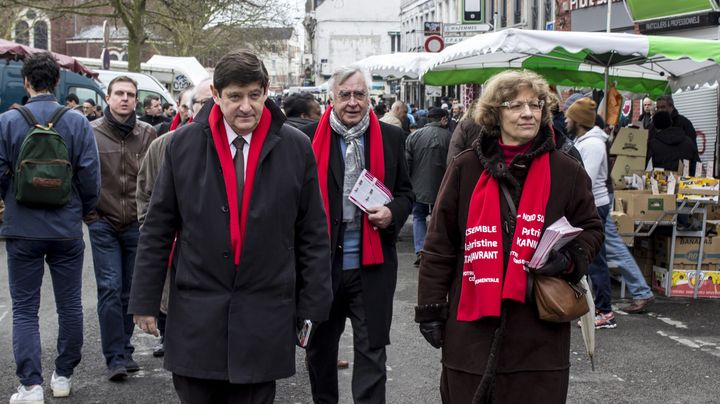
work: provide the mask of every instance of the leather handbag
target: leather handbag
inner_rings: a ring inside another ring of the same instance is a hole
[[[534,275],[529,272],[528,276],[530,280],[532,276],[532,288],[540,319],[545,321],[554,322],[568,322],[578,318],[590,311],[585,295],[587,291],[581,287],[573,284],[560,277],[555,277],[539,275]],[[500,187],[507,202],[513,218],[517,217],[517,211],[514,203],[505,185],[500,182]]]
[[[540,319],[551,322],[568,322],[578,318],[585,314],[590,310],[585,295],[587,291],[580,287],[558,277],[535,275],[533,283],[533,290]]]

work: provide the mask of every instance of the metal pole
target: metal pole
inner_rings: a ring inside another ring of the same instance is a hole
[[[610,57],[605,67],[604,76],[604,86],[605,108],[605,127],[608,128],[609,108],[609,99],[608,95],[609,85],[609,64],[611,59]],[[609,33],[611,32],[611,12],[612,0],[607,0],[607,9],[606,28],[606,32]]]

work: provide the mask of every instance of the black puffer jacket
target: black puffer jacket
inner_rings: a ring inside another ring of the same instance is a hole
[[[695,163],[700,160],[698,152],[697,144],[685,134],[682,128],[676,127],[670,127],[656,132],[654,136],[649,142],[649,155],[655,168],[662,168],[672,171],[676,171],[680,160],[687,160],[691,161],[690,172],[694,173],[695,167]]]

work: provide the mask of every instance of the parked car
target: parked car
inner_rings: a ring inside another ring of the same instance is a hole
[[[81,101],[91,98],[99,105],[106,105],[104,92],[101,83],[85,76],[65,69],[61,69],[60,79],[54,93],[59,103],[64,104],[66,98],[68,94],[76,94]],[[23,62],[19,61],[0,61],[0,113],[8,110],[13,103],[23,104],[27,100],[28,96],[23,85],[23,81],[21,73]]]

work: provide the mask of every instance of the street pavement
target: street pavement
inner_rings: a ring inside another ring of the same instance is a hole
[[[618,329],[597,331],[596,370],[592,371],[586,356],[579,329],[573,326],[569,403],[720,403],[720,300],[669,299],[659,298],[645,314],[627,315],[617,311]],[[142,368],[123,383],[105,382],[105,364],[101,353],[96,308],[96,290],[89,243],[87,237],[83,282],[84,286],[85,342],[82,361],[74,374],[72,397],[65,399],[52,399],[48,380],[52,373],[57,331],[57,320],[49,273],[44,278],[40,316],[46,396],[46,403],[109,403],[114,404],[177,403],[170,374],[162,368],[162,359],[152,358],[152,349],[158,340],[137,330],[133,339],[136,349],[135,358]],[[405,227],[398,245],[399,277],[395,296],[394,317],[388,356],[387,398],[389,403],[439,403],[440,352],[425,342],[413,320],[417,283],[417,270],[413,267],[412,234],[409,222]],[[11,303],[7,286],[7,270],[1,270],[0,276],[0,352],[0,401],[7,400],[17,386],[11,341],[12,323]],[[311,403],[310,387],[304,364],[304,351],[297,349],[297,375],[278,382],[276,403]],[[350,369],[339,370],[341,403],[351,403],[352,335],[349,321],[340,346],[340,358],[351,361]],[[5,242],[0,242],[0,267],[6,267]],[[619,300],[615,302],[620,306],[627,303]],[[616,284],[615,296],[620,295]]]

